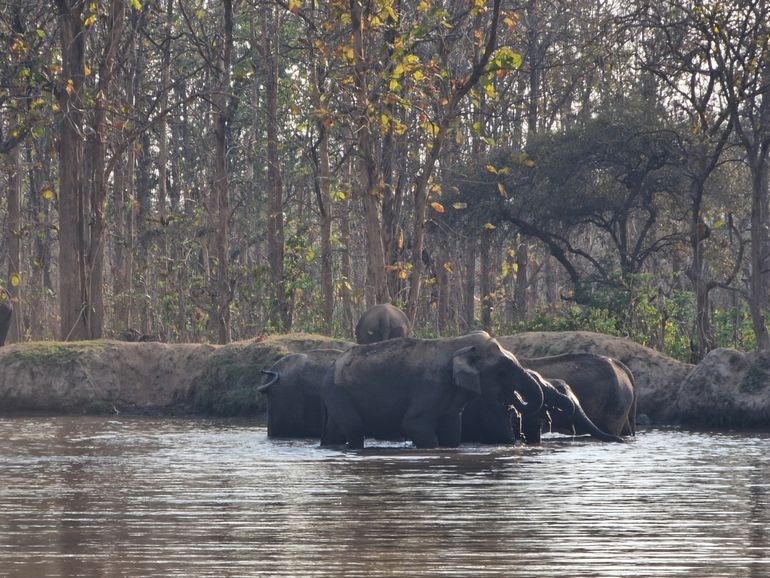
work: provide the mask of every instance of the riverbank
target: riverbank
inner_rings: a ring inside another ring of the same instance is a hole
[[[227,345],[140,343],[106,340],[91,342],[44,342],[15,344],[0,348],[0,414],[36,413],[62,415],[105,414],[255,416],[265,411],[265,399],[253,390],[261,380],[261,371],[286,354],[321,347],[344,347],[348,342],[317,335],[289,334],[238,342]],[[532,357],[571,352],[589,352],[616,357],[630,367],[636,379],[640,420],[658,424],[682,424],[694,427],[745,428],[770,429],[770,355],[723,349],[713,351],[697,366],[682,363],[628,340],[587,332],[534,332],[499,338],[501,342],[518,356]]]

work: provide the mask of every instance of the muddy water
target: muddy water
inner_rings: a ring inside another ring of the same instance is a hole
[[[632,576],[770,576],[770,438],[766,435],[714,434],[661,430],[644,431],[628,445],[606,444],[560,438],[537,448],[469,446],[458,450],[422,451],[404,447],[374,447],[357,453],[319,449],[314,441],[270,441],[262,427],[224,421],[74,418],[0,419],[0,576],[28,577],[61,576],[360,576],[364,575],[561,576]]]

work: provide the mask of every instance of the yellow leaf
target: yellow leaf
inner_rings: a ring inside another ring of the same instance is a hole
[[[41,190],[40,194],[43,199],[47,201],[51,201],[55,198],[55,194],[51,187],[46,187],[42,190]]]
[[[65,89],[68,95],[72,95],[75,91],[73,80],[69,79],[67,82],[67,85]]]
[[[463,202],[457,202],[453,204],[452,207],[457,210],[465,209],[468,207],[467,203]]]
[[[507,192],[504,185],[501,183],[497,183],[497,187],[499,192],[501,196],[506,197],[507,197]]]
[[[434,201],[430,205],[436,212],[440,213],[444,213],[445,210],[443,206],[439,203]]]
[[[406,280],[408,275],[406,270],[404,270],[402,269],[399,273],[399,278],[403,280]]]
[[[453,273],[452,265],[451,262],[445,262],[444,265],[443,264],[445,270],[450,273]]]
[[[15,273],[12,273],[10,277],[10,282],[13,287],[18,287],[21,283],[21,278],[19,274]]]
[[[487,223],[482,227],[486,230],[493,230],[497,227],[491,223]]]
[[[290,11],[295,14],[299,12],[302,7],[302,0],[289,0],[288,6]]]
[[[92,73],[92,69],[86,64],[84,64],[84,75],[86,76],[90,76]]]

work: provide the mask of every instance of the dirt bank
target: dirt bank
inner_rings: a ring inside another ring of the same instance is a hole
[[[0,348],[0,413],[99,414],[220,415],[224,416],[257,415],[265,410],[265,400],[253,390],[261,380],[260,370],[268,367],[285,354],[320,347],[345,347],[349,343],[317,335],[292,334],[234,343],[224,346],[192,344],[134,343],[114,341],[63,343],[46,342],[17,344]],[[653,423],[725,428],[730,427],[770,428],[770,354],[746,353],[723,349],[712,352],[697,366],[682,363],[628,340],[587,332],[533,332],[498,338],[504,345],[518,356],[535,357],[570,352],[592,352],[617,358],[630,367],[635,377],[638,395],[638,413],[649,418]]]

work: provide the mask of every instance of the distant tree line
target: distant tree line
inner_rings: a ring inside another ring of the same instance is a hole
[[[621,7],[604,1],[398,0],[216,0],[0,0],[0,211],[5,233],[0,246],[6,265],[0,283],[16,309],[10,340],[151,336],[170,341],[226,342],[267,333],[305,330],[350,337],[357,315],[373,303],[392,301],[407,311],[419,336],[450,334],[482,327],[499,334],[531,329],[585,329],[626,336],[681,358],[696,360],[717,346],[768,349],[769,264],[770,5],[755,0],[631,2]]]

